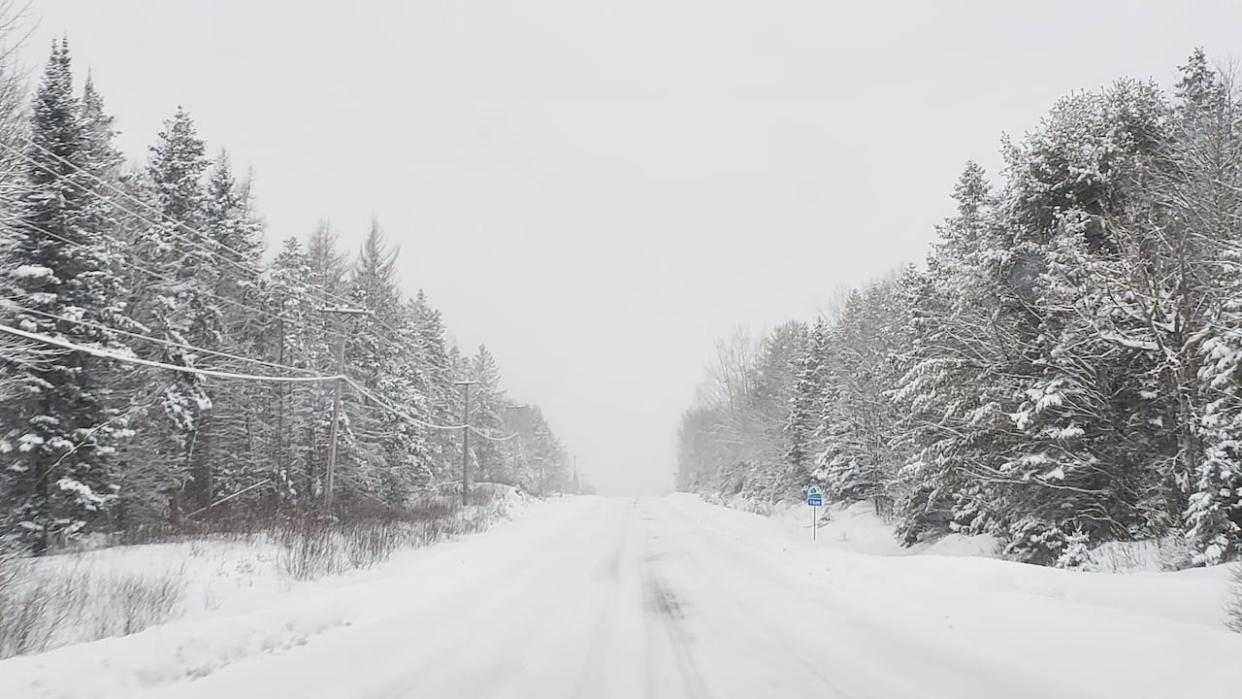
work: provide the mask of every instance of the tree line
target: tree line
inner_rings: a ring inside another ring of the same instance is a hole
[[[953,532],[996,535],[1015,560],[1076,566],[1085,547],[1107,541],[1184,536],[1195,564],[1216,564],[1242,553],[1242,97],[1230,73],[1214,69],[1200,49],[1182,66],[1172,90],[1130,79],[1060,99],[1030,134],[1002,144],[1004,168],[995,182],[977,164],[968,162],[953,192],[958,212],[940,226],[927,261],[850,292],[830,319],[783,324],[755,346],[741,337],[720,344],[711,382],[681,421],[678,478],[681,488],[768,503],[799,498],[812,481],[841,503],[868,500],[893,518],[898,535],[908,544]]]
[[[226,153],[211,156],[190,115],[180,108],[164,123],[144,163],[130,168],[114,144],[115,126],[92,79],[75,90],[67,39],[55,43],[36,92],[29,101],[11,64],[0,65],[0,282],[0,343],[0,535],[39,552],[71,537],[160,523],[178,526],[207,519],[322,513],[335,420],[337,451],[332,487],[335,514],[396,513],[424,496],[453,492],[459,487],[463,412],[461,381],[471,381],[471,462],[475,479],[508,483],[541,492],[570,487],[566,454],[537,407],[507,397],[496,360],[484,345],[467,355],[447,341],[443,319],[421,291],[411,298],[401,293],[396,251],[374,221],[356,257],[347,257],[330,226],[323,223],[305,243],[291,236],[266,256],[265,229],[246,177],[237,177]],[[334,396],[340,389],[343,409],[334,419]]]

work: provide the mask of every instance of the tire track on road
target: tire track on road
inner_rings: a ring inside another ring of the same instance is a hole
[[[740,570],[721,567],[719,563],[706,560],[696,549],[701,551],[702,547],[686,545],[683,539],[677,556],[668,556],[671,561],[681,561],[690,569],[702,572],[701,579],[711,581],[711,589],[727,598],[728,604],[720,607],[741,612],[732,619],[746,624],[743,631],[730,625],[730,634],[751,639],[763,639],[763,643],[755,642],[760,646],[773,646],[782,650],[782,656],[791,659],[799,665],[802,671],[816,682],[817,692],[827,689],[834,696],[846,699],[856,699],[861,696],[855,691],[848,690],[826,675],[821,660],[806,658],[803,647],[797,646],[758,616],[751,603],[729,583],[730,576],[739,574]],[[684,532],[691,532],[697,536],[698,524],[691,521],[674,508],[662,502],[660,508],[665,520]]]
[[[657,618],[673,653],[673,657],[687,695],[691,699],[710,699],[711,693],[692,651],[692,639],[681,623],[683,615],[681,604],[676,595],[663,580],[649,569],[645,578],[644,587],[648,601],[647,614]]]

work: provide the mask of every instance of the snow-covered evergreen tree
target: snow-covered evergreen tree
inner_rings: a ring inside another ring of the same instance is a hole
[[[812,328],[799,360],[785,429],[788,447],[785,454],[783,474],[780,480],[782,490],[792,498],[798,496],[812,479],[816,455],[822,451],[821,441],[828,397],[830,364],[832,360],[829,339],[830,332],[826,320],[820,317]],[[822,480],[822,476],[816,475],[816,480]]]
[[[350,316],[339,320],[338,328],[346,329],[345,346],[345,362],[351,376],[390,404],[410,399],[407,387],[417,380],[404,366],[403,353],[408,352],[403,339],[392,332],[404,319],[400,317],[401,307],[396,275],[397,250],[389,248],[377,222],[373,221],[349,276],[350,298],[354,307],[366,313],[363,317]],[[375,493],[382,487],[394,498],[397,468],[409,467],[405,442],[410,436],[398,437],[390,433],[396,425],[396,416],[376,406],[350,414],[357,440],[355,449],[346,452],[338,450],[338,482],[343,495],[352,489]]]
[[[1003,284],[1025,278],[995,221],[995,202],[982,168],[969,162],[953,192],[959,214],[940,227],[940,239],[924,273],[907,278],[902,289],[911,313],[912,337],[904,373],[891,394],[900,411],[906,413],[908,428],[904,438],[911,454],[901,472],[903,496],[897,504],[900,533],[906,542],[950,531],[991,532],[997,527],[987,491],[1009,436],[1003,403],[1014,392],[1007,374],[1015,346],[1013,320],[1005,311]]]
[[[1173,134],[1159,188],[1173,210],[1171,219],[1182,225],[1195,272],[1183,287],[1194,295],[1182,301],[1205,311],[1191,337],[1196,340],[1199,358],[1194,394],[1202,406],[1192,435],[1202,450],[1198,463],[1190,467],[1185,523],[1197,564],[1214,564],[1242,553],[1242,280],[1242,171],[1242,98],[1226,80],[1210,68],[1202,51],[1197,49],[1183,68],[1175,92]]]
[[[924,269],[906,269],[893,284],[872,284],[849,296],[821,352],[829,379],[820,383],[804,356],[787,416],[785,467],[801,480],[810,423],[819,420],[819,474],[837,498],[896,497],[897,532],[908,543],[950,532],[993,534],[1005,542],[1007,555],[1026,561],[1073,567],[1088,561],[1088,543],[1186,533],[1200,563],[1216,563],[1236,555],[1242,540],[1242,255],[1242,103],[1233,87],[1197,50],[1185,64],[1171,97],[1152,83],[1122,80],[1102,90],[1078,93],[1057,102],[1036,129],[1004,147],[1005,170],[995,191],[977,164],[968,164],[953,192],[959,211],[943,225]],[[681,420],[678,484],[716,494],[770,502],[786,497],[770,481],[754,399],[758,372],[750,354],[733,352],[715,373],[716,383]]]
[[[429,445],[428,428],[411,420],[408,415],[422,422],[431,422],[432,416],[428,401],[428,381],[418,360],[420,309],[412,302],[406,301],[402,306],[402,314],[398,321],[396,342],[390,343],[383,361],[377,391],[388,403],[401,407],[404,416],[386,410],[376,422],[385,461],[382,477],[384,497],[389,506],[400,507],[415,493],[429,489],[436,471]]]
[[[295,387],[288,384],[277,384],[264,423],[272,429],[272,481],[281,502],[304,511],[315,509],[323,492],[327,437],[329,433],[333,387],[327,383]],[[333,346],[335,339],[326,333],[319,303],[313,296],[311,258],[295,238],[285,241],[271,266],[263,305],[272,315],[267,316],[268,327],[263,334],[266,355],[279,364],[316,373],[334,372]],[[351,435],[346,432],[342,441],[348,444]]]
[[[166,122],[141,169],[129,172],[113,142],[117,129],[92,78],[75,98],[66,41],[56,42],[27,124],[7,55],[0,56],[0,142],[6,146],[0,166],[0,323],[70,344],[68,348],[4,334],[0,342],[0,540],[15,536],[39,551],[90,526],[201,525],[205,519],[322,514],[335,390],[344,386],[337,444],[335,516],[395,511],[457,483],[461,431],[460,377],[481,379],[472,395],[475,455],[482,477],[519,483],[530,489],[566,488],[564,451],[537,408],[511,406],[490,352],[466,358],[447,342],[443,318],[421,292],[412,300],[400,294],[395,255],[375,224],[354,261],[341,253],[332,229],[323,223],[305,245],[286,240],[269,265],[263,259],[264,229],[247,180],[236,177],[225,154],[210,163],[193,121],[181,108]],[[271,382],[236,375],[341,374],[349,381]],[[522,439],[500,440],[519,411],[529,417]],[[190,370],[178,371],[126,361],[126,354]],[[339,314],[335,306],[359,307],[364,314]],[[122,358],[101,358],[87,351],[99,348]]]
[[[409,322],[413,324],[417,351],[411,359],[417,361],[426,392],[427,416],[431,422],[441,425],[457,425],[461,420],[459,389],[454,384],[455,376],[445,337],[445,331],[440,312],[430,305],[425,294],[420,289],[414,301]],[[434,479],[442,479],[451,465],[460,462],[460,433],[450,430],[433,430],[428,436],[428,462]]]
[[[98,126],[103,112],[87,112],[97,120],[84,125],[82,105],[74,95],[67,40],[55,43],[32,107],[30,161],[17,211],[16,241],[6,252],[3,287],[16,297],[17,305],[0,308],[5,324],[78,346],[125,351],[116,334],[77,321],[113,327],[122,311],[120,281],[115,274],[100,215],[102,206],[91,195],[96,185],[92,176],[107,176],[113,167],[107,128]],[[18,393],[0,406],[0,452],[5,466],[0,471],[0,492],[8,509],[3,518],[39,554],[47,549],[52,539],[73,535],[89,525],[101,523],[120,489],[115,447],[126,431],[105,379],[107,361],[70,348],[45,361],[20,368]],[[99,108],[98,96],[91,96],[90,110]]]
[[[160,213],[145,219],[132,253],[144,261],[145,272],[132,282],[138,295],[132,306],[132,316],[147,333],[166,342],[146,349],[145,355],[170,364],[193,368],[200,358],[185,346],[217,347],[222,333],[221,309],[209,296],[212,272],[216,264],[196,232],[203,222],[204,189],[201,180],[208,166],[202,142],[189,115],[179,108],[159,135],[141,182],[151,209]],[[149,410],[138,434],[142,450],[133,457],[151,473],[138,475],[168,501],[168,516],[176,522],[184,507],[187,494],[198,508],[209,504],[212,490],[209,463],[195,458],[200,427],[211,406],[204,378],[192,373],[149,370],[144,385],[159,387],[158,405]]]
[[[227,155],[222,152],[210,169],[203,198],[201,219],[204,238],[198,240],[217,263],[203,266],[198,276],[213,306],[211,322],[218,325],[211,333],[199,337],[200,346],[242,357],[262,357],[262,332],[265,318],[249,309],[261,301],[262,225],[251,206],[249,184],[236,182]],[[212,409],[203,419],[195,440],[197,444],[193,457],[195,480],[203,482],[202,505],[237,492],[266,476],[258,438],[264,427],[256,409],[273,390],[272,385],[216,382],[205,387]],[[232,360],[225,362],[215,360],[213,366],[241,371],[251,368]]]
[[[799,363],[807,349],[810,332],[804,323],[791,321],[775,327],[761,342],[754,361],[752,388],[737,422],[742,429],[738,432],[753,446],[743,458],[752,464],[753,471],[743,492],[748,496],[768,501],[796,499],[807,482],[805,476],[792,483],[786,459],[790,446],[790,435],[786,430],[798,375]]]
[[[469,379],[477,382],[471,389],[470,424],[482,432],[495,436],[503,436],[505,427],[505,411],[509,404],[502,387],[500,371],[494,357],[485,345],[480,345],[476,353],[469,361]],[[471,440],[472,455],[477,467],[476,476],[478,480],[496,480],[500,482],[512,481],[511,467],[501,443],[480,437]]]
[[[850,295],[831,331],[830,338],[835,360],[829,368],[827,398],[823,409],[824,431],[824,450],[817,458],[830,494],[841,501],[873,500],[880,513],[889,510],[897,467],[903,459],[898,440],[899,416],[887,392],[899,377],[899,365],[893,356],[900,348],[909,319],[895,280],[884,280]]]

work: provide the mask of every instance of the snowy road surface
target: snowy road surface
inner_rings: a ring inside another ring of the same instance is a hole
[[[184,622],[125,638],[64,649],[11,666],[32,676],[72,663],[84,696],[370,698],[405,697],[673,698],[738,697],[1107,697],[1234,696],[1242,666],[1242,639],[1210,623],[1190,623],[1177,610],[1143,602],[1169,585],[1169,595],[1200,594],[1197,579],[1075,574],[991,560],[926,556],[895,558],[853,554],[799,539],[770,520],[705,504],[686,495],[655,499],[565,498],[481,535],[418,552],[376,571],[277,598],[262,613]],[[160,670],[159,652],[178,660],[231,632],[258,636],[194,670]],[[78,696],[43,673],[41,681],[20,687],[0,685],[0,695]]]

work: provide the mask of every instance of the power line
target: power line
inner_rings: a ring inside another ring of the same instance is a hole
[[[414,423],[433,429],[451,430],[466,429],[489,441],[506,441],[518,436],[517,431],[505,437],[497,437],[467,424],[454,426],[437,425],[414,417],[379,398],[342,373],[331,377],[280,377],[240,374],[185,367],[120,355],[102,350],[74,344],[0,325],[0,330],[22,337],[121,361],[221,378],[235,379],[316,382],[340,379],[387,410]],[[246,259],[244,254],[217,241],[182,221],[156,222],[122,205],[91,188],[71,179],[69,183],[88,195],[96,197],[157,229],[165,230],[191,247],[221,260],[249,274],[263,277],[263,270],[239,261]],[[155,207],[29,139],[19,136],[18,140],[44,153],[128,200],[158,215],[164,215]],[[230,358],[295,371],[308,371],[169,341],[23,308],[23,310],[70,322],[97,327],[128,336]],[[303,328],[308,327],[303,323],[217,295],[201,289],[202,295]],[[0,141],[0,147],[51,175],[58,181],[67,178],[67,174],[58,172],[24,152]],[[325,289],[309,286],[297,291],[327,306],[326,298],[342,304],[350,304],[348,300]],[[70,245],[85,247],[83,243],[70,240],[20,218],[6,220],[19,224]],[[145,268],[127,260],[120,262],[142,273],[170,282],[168,276]],[[169,223],[207,241],[207,246],[188,239],[169,229]],[[372,319],[394,335],[388,339],[399,345],[401,332],[381,319]],[[120,244],[121,242],[105,234],[100,234],[104,239]],[[104,217],[119,226],[123,223],[114,217]],[[233,260],[219,251],[226,250],[238,258]],[[325,334],[344,334],[325,330]]]
[[[97,191],[73,180],[67,180],[68,174],[56,171],[30,155],[1,142],[0,146],[53,176],[56,181],[64,179],[85,194],[96,196],[137,219],[153,227],[167,230],[171,224],[191,230],[188,225],[178,221],[170,221],[160,224],[120,204]],[[163,215],[148,204],[116,187],[58,155],[27,139],[19,139],[64,163],[74,170],[83,174],[131,200],[151,209],[161,216]],[[248,273],[259,273],[258,269],[245,266],[236,260],[221,255],[216,251],[197,242],[189,240],[173,231],[167,231],[173,236],[194,248],[219,257],[224,261]],[[241,257],[240,252],[217,243],[205,234],[195,231],[196,234],[207,239],[211,245],[228,250]],[[105,220],[121,225],[120,221],[116,218],[105,216]]]
[[[94,195],[136,218],[156,228],[167,229],[170,224],[183,229],[207,241],[207,246],[191,241],[171,231],[178,239],[211,255],[215,255],[241,270],[258,275],[262,270],[238,261],[246,259],[244,253],[223,245],[206,234],[181,221],[156,222],[104,196],[99,192],[73,180],[68,180],[69,183],[88,195]],[[130,193],[99,177],[89,171],[27,138],[16,136],[18,140],[40,151],[64,164],[68,167],[159,216],[165,216],[157,208]],[[58,181],[67,177],[65,173],[55,171],[29,154],[0,141],[0,147],[14,154],[50,174]],[[315,289],[327,298],[342,303],[348,303],[347,300],[323,289]],[[228,250],[239,259],[231,259],[221,254],[214,248]],[[115,219],[109,219],[116,223],[121,223]],[[315,299],[323,303],[324,298]]]
[[[122,362],[198,375],[231,380],[264,381],[278,383],[324,383],[347,378],[342,376],[321,376],[297,377],[248,374],[243,374],[169,364],[125,355],[99,348],[82,345],[36,333],[25,331],[0,323],[0,331],[23,338]]]
[[[288,323],[294,326],[309,330],[320,331],[329,336],[339,336],[343,335],[342,331],[313,328],[304,321],[299,321],[225,297],[217,295],[207,290],[200,290],[201,294],[205,296],[245,310]],[[71,240],[24,220],[17,218],[0,218],[0,222],[20,225],[64,243],[76,247],[89,247],[86,243]],[[177,282],[167,274],[158,272],[147,268],[126,259],[118,259],[119,263],[144,274],[169,282]],[[121,241],[106,235],[101,234],[104,239],[120,245]],[[19,240],[10,233],[5,236],[12,240]]]
[[[71,349],[75,349],[99,356],[156,367],[223,378],[253,378],[257,380],[288,379],[293,380],[301,377],[278,377],[236,374],[186,367],[139,359],[65,342],[0,325],[0,331]],[[313,373],[308,370],[242,357],[185,344],[162,340],[153,337],[79,320],[75,320],[23,307],[11,302],[7,303],[12,306],[28,312],[69,322],[95,327],[154,342],[266,365],[287,370]],[[346,383],[381,407],[399,416],[430,429],[453,430],[464,429],[466,425],[448,426],[427,422],[413,416],[385,401],[342,373],[328,378],[317,375],[302,378],[314,382],[324,382],[340,378]],[[84,244],[64,238],[23,221],[16,222],[30,226],[56,239],[71,245],[83,246]],[[494,441],[503,441],[513,438],[517,433],[501,438],[496,438],[470,426],[471,431],[486,439]],[[261,309],[250,309],[262,313]]]
[[[315,331],[321,330],[308,325],[305,321],[299,321],[225,297],[223,297],[206,290],[199,290],[202,295],[222,302],[238,308],[281,321],[300,328]],[[87,244],[70,240],[28,222],[18,219],[0,219],[0,222],[15,223],[39,232],[63,243],[77,247],[87,247]],[[176,282],[169,275],[152,270],[125,259],[119,259],[119,263],[132,269],[155,278],[170,282]],[[342,331],[323,329],[324,334],[329,336],[340,335]],[[113,238],[103,236],[108,240],[118,244],[122,244]],[[5,235],[12,240],[16,240],[12,233]]]
[[[332,381],[344,382],[379,405],[396,415],[417,424],[431,429],[450,430],[466,430],[491,441],[506,441],[519,436],[518,431],[500,439],[467,424],[452,426],[435,424],[417,418],[390,404],[345,375],[299,377],[244,374],[176,365],[128,356],[99,348],[82,345],[36,333],[25,331],[0,323],[0,331],[19,337],[126,363],[228,380],[259,381],[277,383],[326,383]]]
[[[341,380],[388,411],[415,423],[432,429],[455,430],[464,429],[465,425],[446,426],[423,421],[397,408],[343,374],[328,376],[289,377],[242,374],[168,364],[124,355],[61,340],[44,335],[21,330],[0,324],[0,330],[17,336],[120,361],[227,379],[321,383],[334,380]],[[172,344],[179,347],[295,371],[309,371],[286,366],[213,351],[185,344],[168,342],[147,336],[85,321],[80,321],[26,308],[11,303],[7,305],[43,316],[117,332],[164,344]],[[494,438],[470,426],[472,431],[488,439]],[[518,434],[514,434],[503,439],[510,439]]]
[[[497,438],[488,433],[469,425],[442,425],[431,423],[411,415],[381,398],[351,378],[345,377],[343,381],[364,396],[370,399],[380,407],[390,412],[417,424],[433,429],[448,430],[460,430],[466,428],[479,436],[492,441],[505,441],[518,436],[517,431],[503,438]]]
[[[432,429],[449,430],[461,430],[467,425],[440,425],[422,420],[409,414],[376,395],[349,377],[344,377],[343,381],[364,396],[372,400],[379,406],[390,412],[422,426]]]
[[[488,433],[472,426],[469,426],[470,431],[483,438],[491,441],[500,442],[507,441],[519,436],[519,432],[514,432],[504,437],[495,437]]]
[[[147,335],[132,332],[106,325],[32,309],[13,302],[0,300],[0,306],[8,306],[17,310],[51,319],[116,333],[121,335],[165,345],[221,357],[294,372],[317,375],[313,370],[288,366],[259,359],[255,359],[154,337]]]
[[[100,193],[73,180],[66,181],[88,195],[93,195],[155,228],[168,230],[168,223],[174,224],[208,242],[206,246],[189,240],[173,231],[168,232],[196,249],[217,257],[243,271],[256,276],[262,276],[262,270],[257,267],[237,261],[246,259],[244,253],[219,243],[206,234],[181,221],[171,221],[163,224],[156,222],[121,205]],[[55,153],[28,139],[18,136],[19,140],[62,162],[67,166],[131,201],[162,217],[163,213],[148,203]],[[0,141],[1,147],[50,174],[58,181],[66,178],[66,174],[57,172],[28,154]],[[328,299],[339,304],[350,305],[350,301],[325,289],[307,286],[306,294],[318,302],[329,306]],[[397,340],[401,333],[381,319],[375,318],[375,322],[393,334],[390,340]],[[231,259],[218,251],[227,250],[237,256],[238,260]],[[120,226],[120,221],[111,217],[103,217]],[[314,296],[315,291],[322,296]]]

